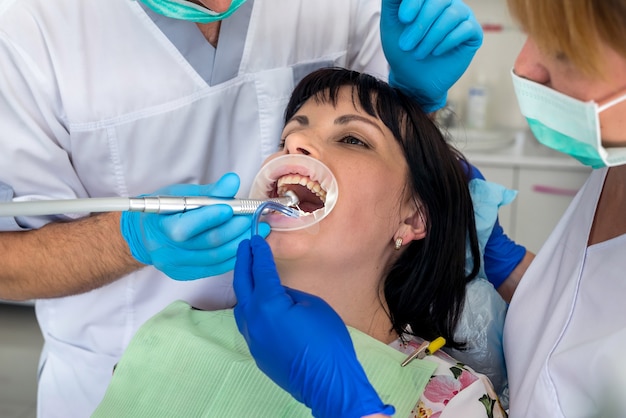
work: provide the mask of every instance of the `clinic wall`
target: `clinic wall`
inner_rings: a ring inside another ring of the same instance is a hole
[[[487,129],[507,128],[514,129],[525,129],[527,125],[520,113],[513,89],[510,73],[516,57],[524,43],[525,36],[513,22],[507,9],[506,0],[464,0],[474,11],[478,21],[482,24],[498,25],[503,28],[498,31],[485,30],[483,45],[477,52],[469,68],[449,93],[449,98],[454,104],[458,122],[466,124],[467,99],[469,88],[481,78],[485,79],[489,93],[487,117]]]

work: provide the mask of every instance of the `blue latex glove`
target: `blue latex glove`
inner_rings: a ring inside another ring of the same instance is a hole
[[[137,212],[123,212],[120,223],[122,235],[128,244],[132,254],[139,262],[154,266],[175,280],[192,280],[224,273],[234,269],[237,246],[242,240],[248,237],[251,225],[251,216],[233,216],[232,207],[220,204],[202,207],[182,213],[168,214],[160,214]],[[239,188],[239,177],[233,173],[227,173],[216,184],[202,185],[183,184],[170,186],[155,192],[152,196],[206,196],[228,198],[234,197]],[[269,233],[269,224],[259,224],[259,233],[265,236]]]
[[[234,309],[238,329],[242,333],[259,368],[283,389],[311,409],[314,417],[360,417],[375,413],[394,414],[394,407],[384,404],[370,383],[356,356],[350,335],[343,321],[327,303],[318,297],[282,286],[268,244],[257,235],[240,243],[234,275],[234,288],[238,302]]]
[[[475,200],[481,196],[472,195],[474,202],[474,207],[476,214],[476,222],[478,230],[479,244],[483,253],[484,271],[487,278],[494,286],[497,289],[505,280],[522,260],[526,253],[526,248],[516,243],[507,236],[499,223],[497,216],[498,205],[493,204],[494,197],[484,196],[479,203]],[[469,164],[468,168],[468,176],[470,180],[486,180],[481,172],[473,165]],[[494,219],[493,228],[489,231],[484,224],[485,218]],[[494,193],[499,192],[493,187],[475,187],[472,189],[482,189],[486,192],[492,191]],[[496,198],[497,203],[505,203],[500,200],[505,198],[503,196]],[[483,236],[485,233],[489,234],[486,243]],[[505,199],[507,204],[511,199]],[[491,209],[494,213],[488,213]],[[479,213],[481,210],[486,213]]]
[[[427,112],[438,110],[446,104],[448,90],[458,80],[468,67],[477,49],[482,45],[483,37],[482,28],[469,7],[459,0],[382,0],[382,6],[380,27],[383,50],[390,65],[389,84],[401,89],[417,100]]]

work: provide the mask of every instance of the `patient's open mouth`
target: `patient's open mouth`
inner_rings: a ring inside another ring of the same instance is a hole
[[[269,223],[273,231],[292,231],[310,227],[320,222],[333,210],[338,198],[338,191],[337,182],[329,168],[319,160],[302,154],[285,154],[272,159],[264,164],[255,178],[251,187],[249,197],[253,199],[262,199],[283,197],[295,194],[299,202],[294,206],[298,211],[299,216],[295,218],[273,213],[269,214],[263,220]],[[289,199],[294,202],[293,195]]]
[[[284,196],[287,191],[292,191],[298,196],[299,202],[298,207],[302,212],[311,213],[324,207],[327,193],[319,183],[304,175],[292,173],[278,178],[272,189],[269,197],[275,197]]]

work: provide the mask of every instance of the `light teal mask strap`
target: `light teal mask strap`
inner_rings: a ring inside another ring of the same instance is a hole
[[[224,12],[220,13],[215,12],[207,8],[186,0],[139,0],[155,12],[168,17],[177,19],[191,21],[197,23],[209,23],[225,19],[237,10],[247,0],[233,0],[228,10]]]

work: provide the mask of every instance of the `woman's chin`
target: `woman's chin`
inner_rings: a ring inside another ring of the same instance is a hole
[[[273,255],[275,259],[295,260],[305,258],[311,254],[311,236],[302,230],[288,231],[278,231],[272,230],[266,239],[272,250]]]

